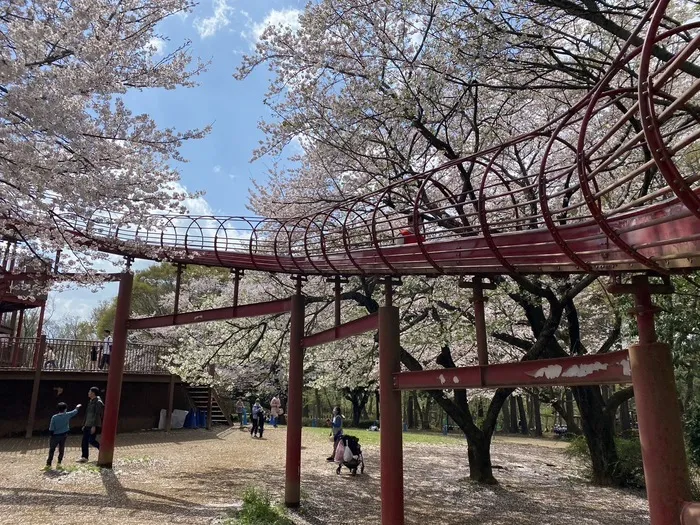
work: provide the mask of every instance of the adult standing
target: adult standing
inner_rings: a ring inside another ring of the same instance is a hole
[[[103,345],[102,354],[102,358],[99,367],[101,369],[106,365],[109,369],[113,340],[110,329],[104,331],[105,336],[103,340],[102,347]]]
[[[100,445],[97,440],[97,436],[100,431],[102,424],[102,420],[104,412],[104,404],[99,395],[100,391],[98,387],[93,386],[89,390],[88,395],[89,401],[86,408],[86,412],[84,424],[82,428],[83,432],[82,445],[82,455],[78,462],[83,463],[87,462],[89,458],[89,446],[91,445],[99,450]]]
[[[252,427],[250,432],[252,437],[258,437],[258,432],[260,438],[262,438],[264,429],[264,418],[265,416],[264,411],[260,403],[260,399],[256,399],[256,400],[252,408]]]
[[[236,410],[238,418],[239,424],[239,428],[243,429],[244,425],[244,418],[245,406],[242,399],[240,398],[239,398],[236,404]]]
[[[274,428],[277,428],[278,418],[281,413],[281,404],[280,400],[276,394],[270,402],[270,408],[271,419],[270,423],[272,424]]]
[[[330,420],[331,426],[331,434],[333,438],[333,452],[331,456],[327,458],[327,461],[335,461],[335,455],[338,444],[343,435],[342,426],[343,418],[340,406],[336,406],[333,411],[332,419]]]

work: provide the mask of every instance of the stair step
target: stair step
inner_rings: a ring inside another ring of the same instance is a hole
[[[210,387],[204,386],[200,386],[188,385],[187,388],[188,395],[194,406],[201,411],[208,411],[210,400],[211,402],[211,420],[213,424],[216,424],[229,426],[230,424],[226,415],[218,404]]]

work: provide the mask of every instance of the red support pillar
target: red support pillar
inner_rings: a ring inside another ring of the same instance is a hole
[[[303,374],[303,345],[305,309],[304,299],[301,293],[301,281],[297,281],[297,292],[291,299],[290,349],[287,412],[286,461],[285,478],[285,506],[296,509],[300,503],[300,478],[301,456]]]
[[[380,453],[381,499],[381,525],[404,525],[404,518],[403,471],[401,409],[401,392],[394,389],[393,374],[400,371],[399,309],[391,305],[391,283],[387,282],[387,306],[379,307],[379,368],[380,412]]]
[[[484,366],[488,365],[488,355],[485,316],[485,300],[483,292],[483,286],[481,278],[475,277],[473,283],[473,295],[472,300],[474,307],[475,329],[476,329],[477,347],[478,362],[480,366]]]
[[[119,286],[115,318],[113,342],[105,398],[105,411],[103,421],[102,438],[97,465],[107,468],[112,468],[122,385],[127,338],[127,322],[130,314],[133,283],[133,274],[128,271],[122,275]]]
[[[684,502],[690,500],[689,479],[686,460],[680,409],[676,387],[670,346],[656,341],[654,318],[656,309],[652,303],[650,286],[646,277],[636,277],[633,281],[634,288],[635,306],[639,336],[639,344],[629,347],[629,353],[647,491],[650,511],[651,525],[680,525]]]

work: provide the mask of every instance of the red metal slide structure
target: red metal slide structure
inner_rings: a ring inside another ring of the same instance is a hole
[[[303,217],[282,218],[161,216],[151,218],[147,224],[132,224],[129,219],[99,212],[90,217],[64,216],[72,230],[98,243],[105,250],[139,257],[168,259],[176,262],[306,275],[367,275],[616,272],[651,270],[662,274],[700,267],[700,196],[698,192],[700,161],[700,107],[695,96],[700,89],[700,67],[697,63],[700,20],[663,31],[661,23],[667,2],[659,2],[639,22],[608,73],[587,95],[546,126],[424,173],[330,206],[323,206]],[[408,220],[415,226],[414,242],[396,245]],[[658,47],[673,55],[656,59]]]

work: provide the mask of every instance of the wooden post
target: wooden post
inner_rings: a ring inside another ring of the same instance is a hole
[[[213,406],[212,397],[212,388],[213,387],[209,386],[208,391],[207,415],[207,430],[211,430],[212,428],[212,404]]]
[[[46,346],[46,336],[42,335],[39,340],[38,350],[35,361],[33,385],[28,418],[25,436],[27,438],[31,438],[33,430],[38,399],[42,368],[43,362],[43,358]]]
[[[174,403],[175,376],[175,375],[171,373],[169,385],[168,402],[168,406],[166,415],[165,430],[166,432],[170,432],[172,428],[172,419]]]

